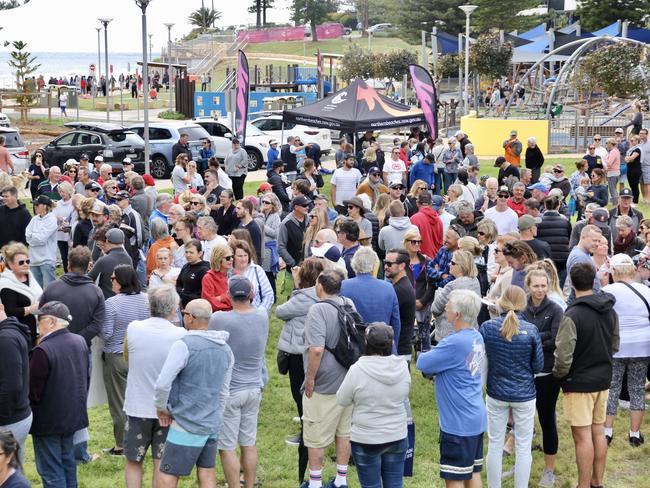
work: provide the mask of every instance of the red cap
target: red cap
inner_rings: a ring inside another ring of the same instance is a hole
[[[258,188],[257,193],[259,193],[272,190],[272,185],[267,182],[260,184]]]
[[[153,177],[149,174],[144,174],[142,177],[145,184],[145,185],[150,186],[155,186],[155,182]]]

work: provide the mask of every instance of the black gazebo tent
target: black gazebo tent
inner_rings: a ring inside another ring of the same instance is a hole
[[[426,123],[423,113],[420,109],[407,106],[378,93],[375,89],[367,85],[363,80],[355,79],[345,88],[320,101],[294,109],[283,111],[283,123],[291,122],[304,125],[339,130],[346,132],[358,132],[418,125]]]

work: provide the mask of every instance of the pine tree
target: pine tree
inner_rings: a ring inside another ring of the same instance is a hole
[[[642,27],[644,18],[650,11],[650,0],[582,0],[578,13],[583,29],[590,31],[598,30],[609,25],[618,20],[626,20],[630,22],[630,26],[635,27]]]
[[[316,30],[316,26],[328,19],[328,14],[336,11],[338,1],[334,0],[293,0],[293,12],[292,19],[297,23],[305,23],[311,26],[313,41],[318,41]]]
[[[527,30],[540,22],[539,16],[516,16],[517,12],[536,7],[539,3],[538,0],[500,0],[496,2],[493,0],[473,0],[471,3],[478,6],[471,17],[472,30],[478,32],[486,32],[492,29],[508,31],[518,30],[520,32]]]
[[[454,35],[460,32],[464,32],[465,22],[465,15],[458,7],[467,2],[456,0],[437,0],[434,5],[430,0],[404,0],[395,15],[395,21],[400,37],[413,44],[420,44],[421,30],[430,31],[435,26],[441,31]]]

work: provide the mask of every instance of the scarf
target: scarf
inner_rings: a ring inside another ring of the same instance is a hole
[[[619,232],[619,234],[613,244],[615,254],[622,253],[627,254],[628,249],[633,240],[634,240],[635,236],[634,232],[630,232],[627,237],[623,238]]]
[[[11,270],[8,269],[0,274],[0,289],[9,289],[25,296],[29,299],[31,303],[37,303],[42,295],[43,291],[41,287],[30,271],[29,276],[29,285],[19,281]]]
[[[373,183],[369,177],[367,180],[368,185],[373,191],[373,195],[374,195],[372,199],[373,206],[376,201],[381,194],[380,187],[382,184],[380,179],[377,183]]]

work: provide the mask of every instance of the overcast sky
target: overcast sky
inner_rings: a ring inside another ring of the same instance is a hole
[[[141,52],[141,12],[133,0],[31,0],[28,4],[12,10],[0,10],[0,40],[22,40],[28,43],[28,49],[32,52],[92,52],[96,50],[97,35],[95,29],[99,24],[97,17],[114,18],[109,27],[109,50],[116,52]],[[179,38],[191,29],[187,19],[191,12],[201,7],[201,0],[152,0],[147,10],[148,32],[153,35],[154,52],[160,52],[161,47],[167,43],[167,28],[162,24],[170,22],[177,24],[172,28],[172,39]],[[255,23],[255,15],[246,12],[251,0],[228,1],[214,0],[215,9],[221,11],[219,26]],[[289,12],[286,6],[290,0],[276,0],[277,7],[266,13],[269,21],[284,22],[289,21]],[[211,6],[211,0],[205,0],[206,7]],[[10,48],[0,48],[6,52]]]

